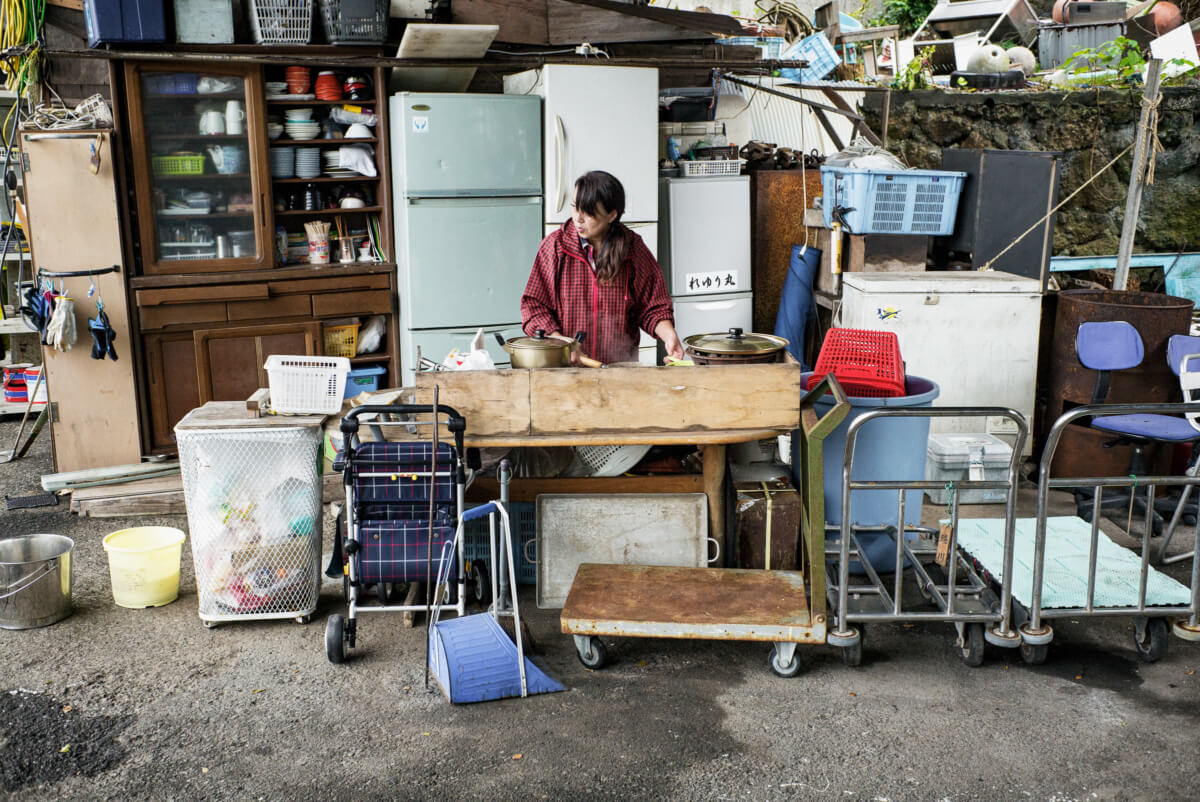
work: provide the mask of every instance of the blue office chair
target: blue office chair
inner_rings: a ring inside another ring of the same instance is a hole
[[[1077,332],[1076,349],[1081,365],[1098,372],[1096,386],[1091,404],[1102,404],[1107,396],[1112,371],[1130,369],[1139,365],[1144,357],[1144,346],[1138,333],[1132,325],[1123,321],[1082,323]],[[1145,446],[1158,442],[1172,443],[1194,443],[1200,439],[1200,433],[1186,418],[1159,414],[1129,414],[1094,418],[1089,422],[1093,428],[1118,436],[1104,446],[1130,445],[1134,448],[1128,473],[1138,476],[1147,472],[1144,454]],[[1189,354],[1200,352],[1200,339],[1176,334],[1168,343],[1168,361],[1172,371],[1178,375],[1183,358]],[[1101,514],[1123,524],[1128,514],[1131,491],[1110,491],[1101,503]],[[1090,522],[1094,513],[1094,498],[1077,492],[1077,515]],[[1133,508],[1134,516],[1144,516],[1147,511],[1145,498],[1135,498]],[[1156,510],[1152,517],[1154,534],[1161,533],[1164,524],[1162,514]]]

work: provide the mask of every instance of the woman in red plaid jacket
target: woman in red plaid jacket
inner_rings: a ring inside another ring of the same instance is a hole
[[[683,348],[675,331],[672,305],[661,268],[639,236],[619,221],[625,207],[625,192],[619,180],[605,171],[591,171],[576,180],[571,219],[542,241],[521,301],[522,327],[528,336],[540,329],[552,335],[572,337],[581,331],[587,333],[582,349],[588,356],[605,363],[638,361],[639,328],[662,340],[669,358],[683,359]]]

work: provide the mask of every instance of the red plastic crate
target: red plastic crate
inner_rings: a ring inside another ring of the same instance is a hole
[[[836,328],[827,332],[813,374],[809,379],[807,389],[812,389],[826,374],[831,373],[838,379],[847,395],[862,397],[897,397],[906,395],[904,366],[896,333],[883,331]]]

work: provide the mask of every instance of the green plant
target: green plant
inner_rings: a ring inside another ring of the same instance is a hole
[[[918,52],[915,56],[894,79],[890,84],[891,88],[906,91],[910,91],[928,88],[932,85],[932,67],[931,62],[934,52],[933,47],[927,47]]]
[[[1124,83],[1141,76],[1146,62],[1137,43],[1125,37],[1118,37],[1112,41],[1095,48],[1081,50],[1071,55],[1063,66],[1064,71],[1077,76],[1084,73],[1103,72],[1111,72],[1111,76],[1099,76],[1089,79],[1091,83],[1102,83],[1111,82]]]
[[[900,29],[900,36],[905,37],[912,34],[926,19],[936,4],[936,0],[886,0],[882,14],[876,20],[872,20],[871,25],[898,25]]]

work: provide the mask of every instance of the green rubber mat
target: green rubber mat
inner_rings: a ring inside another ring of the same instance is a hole
[[[1048,517],[1042,600],[1043,608],[1086,608],[1091,524],[1077,517]],[[1098,553],[1094,602],[1096,607],[1137,607],[1142,562],[1136,553],[1115,543],[1100,531],[1097,544]],[[958,545],[998,579],[1002,579],[1004,519],[959,519]],[[1012,592],[1015,599],[1027,607],[1032,603],[1036,518],[1016,519]],[[1147,584],[1146,604],[1152,606],[1188,606],[1191,602],[1191,592],[1187,587],[1150,566]]]

